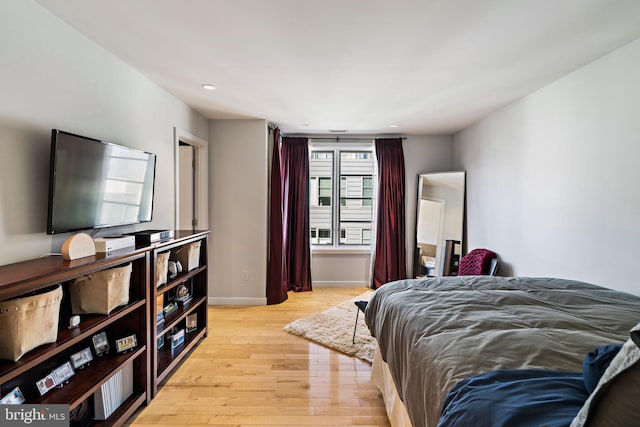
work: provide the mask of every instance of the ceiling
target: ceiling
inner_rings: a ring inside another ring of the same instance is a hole
[[[278,125],[284,133],[327,133],[331,130],[345,130],[351,134],[449,134],[464,128],[487,115],[569,73],[640,36],[640,1],[594,0],[194,0],[37,0],[40,4],[208,118],[262,118]],[[217,90],[203,91],[201,84],[213,84]]]

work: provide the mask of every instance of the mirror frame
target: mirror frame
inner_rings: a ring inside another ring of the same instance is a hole
[[[419,258],[420,254],[418,243],[418,233],[419,229],[421,200],[423,200],[423,192],[425,181],[431,178],[437,182],[439,177],[444,181],[448,181],[454,178],[461,179],[461,183],[455,185],[462,185],[460,199],[456,196],[455,200],[457,205],[461,206],[460,228],[459,233],[460,238],[456,252],[457,261],[464,254],[466,229],[466,171],[445,171],[443,172],[426,173],[417,175],[417,196],[415,212],[415,218],[414,239],[412,269],[413,279],[418,277]],[[446,236],[443,231],[445,227],[443,219],[438,232],[438,243],[436,247],[434,273],[425,277],[437,277],[442,276],[447,262],[450,266],[452,261],[450,258],[453,254],[454,248],[448,249]],[[446,198],[438,200],[434,198],[433,201],[442,201],[444,209],[440,214],[443,218],[446,217]],[[454,244],[455,240],[449,239],[450,245]],[[431,200],[427,198],[424,200]]]

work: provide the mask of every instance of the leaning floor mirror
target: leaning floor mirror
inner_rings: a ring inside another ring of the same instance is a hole
[[[418,175],[416,214],[416,224],[413,271],[416,278],[456,275],[462,250],[465,190],[465,172],[442,172]]]

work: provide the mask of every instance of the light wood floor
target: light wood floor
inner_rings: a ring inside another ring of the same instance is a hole
[[[282,331],[284,325],[296,319],[328,308],[363,293],[365,288],[336,288],[300,293],[289,293],[289,299],[281,305],[254,307],[209,307],[209,335],[184,362],[164,385],[152,403],[130,420],[131,426],[174,426],[178,425],[257,426],[389,426],[381,396],[369,381],[370,365],[358,359],[343,355]]]

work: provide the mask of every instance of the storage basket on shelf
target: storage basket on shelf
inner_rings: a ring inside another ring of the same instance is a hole
[[[71,305],[73,314],[109,314],[113,309],[129,302],[129,292],[132,267],[131,262],[127,265],[100,271],[89,275],[76,278],[69,286],[71,297]]]
[[[56,285],[36,294],[17,298],[0,302],[0,332],[3,336],[0,340],[0,359],[17,361],[27,352],[41,345],[55,342],[57,338],[60,307],[63,294],[61,285]]]
[[[172,258],[179,261],[184,271],[189,271],[194,269],[199,266],[200,258],[200,250],[201,242],[197,241],[189,244],[184,245],[175,251],[173,253]]]
[[[170,252],[166,251],[168,252],[158,253],[156,259],[155,278],[155,283],[156,287],[158,287],[166,283],[167,283],[168,261],[169,261]]]

